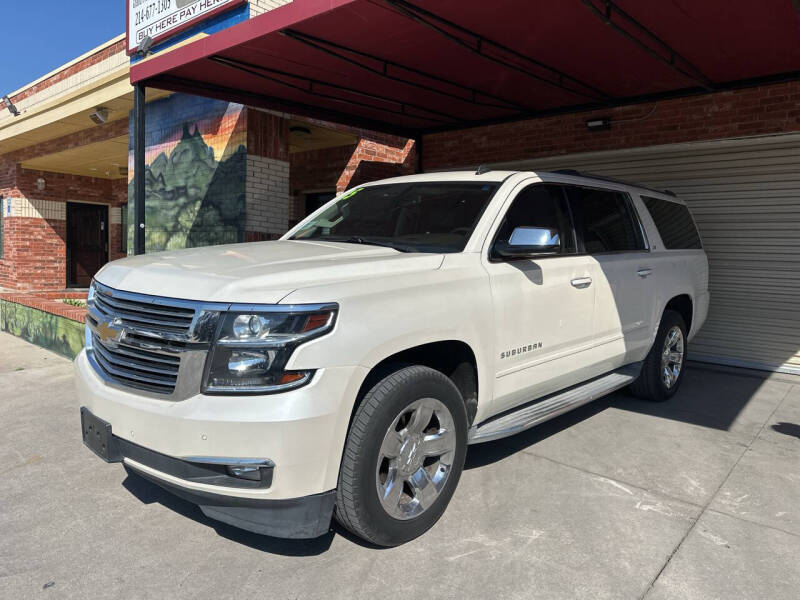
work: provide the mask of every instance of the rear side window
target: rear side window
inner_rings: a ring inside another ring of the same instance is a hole
[[[577,235],[583,244],[584,252],[591,254],[613,252],[635,251],[644,249],[644,243],[635,223],[626,194],[618,192],[568,186],[568,196]]]
[[[665,248],[670,249],[702,249],[700,237],[689,211],[685,205],[665,200],[645,196],[641,197],[657,228]]]

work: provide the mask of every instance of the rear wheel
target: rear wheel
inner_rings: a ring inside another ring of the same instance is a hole
[[[466,453],[467,416],[464,403],[458,390],[449,378],[437,371],[423,366],[409,366],[389,375],[376,384],[366,395],[356,412],[346,443],[337,490],[336,518],[345,527],[357,535],[377,545],[388,546],[398,545],[417,537],[429,529],[443,514],[459,480]]]
[[[630,387],[631,391],[638,397],[648,400],[660,402],[668,399],[676,393],[682,380],[687,348],[686,331],[686,326],[681,314],[668,309],[664,314],[654,343],[644,362],[639,378]]]

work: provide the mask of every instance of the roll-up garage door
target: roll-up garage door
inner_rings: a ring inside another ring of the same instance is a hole
[[[685,200],[695,216],[709,260],[711,301],[707,321],[690,347],[690,357],[696,360],[794,373],[800,373],[800,134],[787,134],[764,137],[694,143],[562,156],[535,161],[537,169],[571,168],[609,176],[661,189],[669,189]]]

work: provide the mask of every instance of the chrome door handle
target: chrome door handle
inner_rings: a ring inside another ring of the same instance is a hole
[[[571,280],[571,286],[578,288],[584,288],[589,286],[592,282],[592,277],[584,277]]]
[[[641,268],[637,270],[637,275],[642,278],[646,278],[647,277],[652,273],[652,269],[650,268]]]

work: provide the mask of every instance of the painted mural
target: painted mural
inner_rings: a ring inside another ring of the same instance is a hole
[[[148,252],[239,242],[244,240],[247,143],[246,112],[241,105],[179,94],[147,104],[145,199],[146,214],[145,247]],[[133,199],[133,155],[130,147],[129,166],[129,198]],[[129,203],[129,239],[133,239],[133,202]]]
[[[84,346],[84,324],[70,319],[12,302],[0,299],[0,330],[7,332],[42,347],[46,348],[73,359]]]

